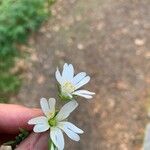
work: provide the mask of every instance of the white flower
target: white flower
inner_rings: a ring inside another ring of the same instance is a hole
[[[62,76],[58,68],[57,69],[56,73],[55,74],[57,80],[60,86],[60,92],[59,96],[63,99],[71,99],[76,95],[81,96],[85,98],[90,99],[93,97],[91,96],[95,94],[95,93],[85,90],[76,90],[78,89],[82,87],[82,86],[86,84],[90,81],[90,77],[86,75],[86,73],[85,72],[81,72],[74,76],[74,68],[72,64],[69,64],[65,63],[63,67]]]
[[[79,141],[80,139],[79,135],[77,134],[81,134],[84,132],[71,123],[64,120],[70,115],[70,114],[78,105],[78,103],[74,100],[71,101],[66,104],[61,108],[59,112],[56,112],[55,107],[56,100],[54,98],[50,98],[48,101],[44,98],[42,98],[40,102],[41,107],[43,112],[45,116],[40,116],[29,120],[28,124],[33,125],[35,125],[33,129],[33,131],[37,133],[44,132],[50,129],[50,137],[52,141],[59,150],[63,150],[64,148],[64,139],[62,131],[64,131],[71,139],[75,141]]]

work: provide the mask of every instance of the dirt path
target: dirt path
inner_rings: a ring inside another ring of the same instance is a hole
[[[90,104],[83,99],[80,100],[80,107],[74,115],[72,121],[74,122],[86,132],[82,137],[79,144],[69,141],[66,150],[140,150],[142,144],[144,128],[148,119],[146,110],[149,97],[150,81],[150,33],[149,35],[150,27],[150,1],[148,0],[90,0],[73,0],[67,1],[63,0],[56,3],[53,10],[54,17],[50,19],[48,23],[42,27],[40,31],[32,39],[32,46],[35,50],[29,61],[32,65],[26,74],[26,78],[18,97],[20,103],[29,106],[38,106],[40,96],[50,97],[48,96],[55,96],[55,86],[54,73],[57,65],[61,66],[64,62],[73,63],[77,72],[82,71],[88,72],[92,77],[92,82],[86,87],[97,93],[93,100]]]

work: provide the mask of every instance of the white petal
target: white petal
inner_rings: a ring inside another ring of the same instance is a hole
[[[64,105],[58,113],[56,117],[57,120],[60,121],[66,119],[70,114],[78,105],[78,103],[74,100],[71,101]]]
[[[66,80],[67,78],[69,66],[66,62],[63,67],[62,76],[63,80]]]
[[[51,115],[52,114],[55,112],[55,106],[56,102],[55,98],[50,98],[48,102],[49,102],[49,107]]]
[[[82,80],[86,75],[86,73],[85,72],[81,72],[77,74],[73,79],[73,84],[76,84]]]
[[[47,116],[47,115],[50,111],[49,105],[47,99],[45,98],[41,98],[40,103],[43,113]]]
[[[64,126],[59,126],[59,128],[61,128],[68,136],[70,138],[75,141],[79,141],[80,139],[79,135],[71,130]]]
[[[72,81],[73,79],[74,73],[74,69],[72,64],[69,64],[69,66],[66,62],[63,67],[63,70],[62,75],[63,81]]]
[[[77,89],[86,84],[90,81],[90,77],[88,76],[87,76],[81,80],[81,81],[74,86],[76,86],[76,90]]]
[[[70,80],[68,81],[73,80],[74,72],[74,68],[72,64],[69,64],[68,70],[67,79]]]
[[[59,125],[62,127],[68,128],[70,130],[74,132],[79,134],[83,134],[84,132],[84,131],[77,127],[73,124],[70,122],[59,122]]]
[[[51,128],[50,135],[51,138],[56,147],[60,150],[63,150],[64,148],[64,138],[62,132],[59,128]]]
[[[58,67],[55,73],[55,76],[57,80],[59,83],[60,84],[62,84],[63,80],[59,70]]]
[[[28,123],[29,124],[31,125],[36,124],[43,124],[43,122],[48,122],[48,119],[44,116],[40,116],[29,120]]]
[[[47,124],[45,123],[43,124],[36,124],[33,129],[33,130],[35,133],[39,133],[47,131],[50,127],[48,124],[47,122]]]
[[[40,103],[43,113],[49,118],[51,118],[53,116],[55,109],[55,99],[54,98],[50,98],[48,102],[46,98],[42,98],[40,101]]]
[[[90,95],[77,93],[74,92],[76,96],[77,95],[83,97],[87,99],[89,99],[94,98]]]
[[[85,90],[79,90],[74,92],[71,94],[81,96],[85,98],[90,99],[93,97],[91,96],[95,94],[95,93]]]
[[[90,95],[94,95],[96,93],[85,90],[79,90],[72,93],[75,94],[81,94]]]

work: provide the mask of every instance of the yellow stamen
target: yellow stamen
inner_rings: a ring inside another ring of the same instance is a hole
[[[70,82],[65,82],[62,86],[62,92],[65,93],[71,93],[75,91],[75,86]]]

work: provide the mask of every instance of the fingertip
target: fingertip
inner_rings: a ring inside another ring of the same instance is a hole
[[[32,109],[17,105],[5,104],[0,104],[0,131],[1,133],[5,133],[14,134],[19,132],[19,128],[23,128],[29,130],[33,129],[32,128],[32,126],[27,124],[29,123],[28,122],[31,118],[41,115],[42,113],[40,109]]]

